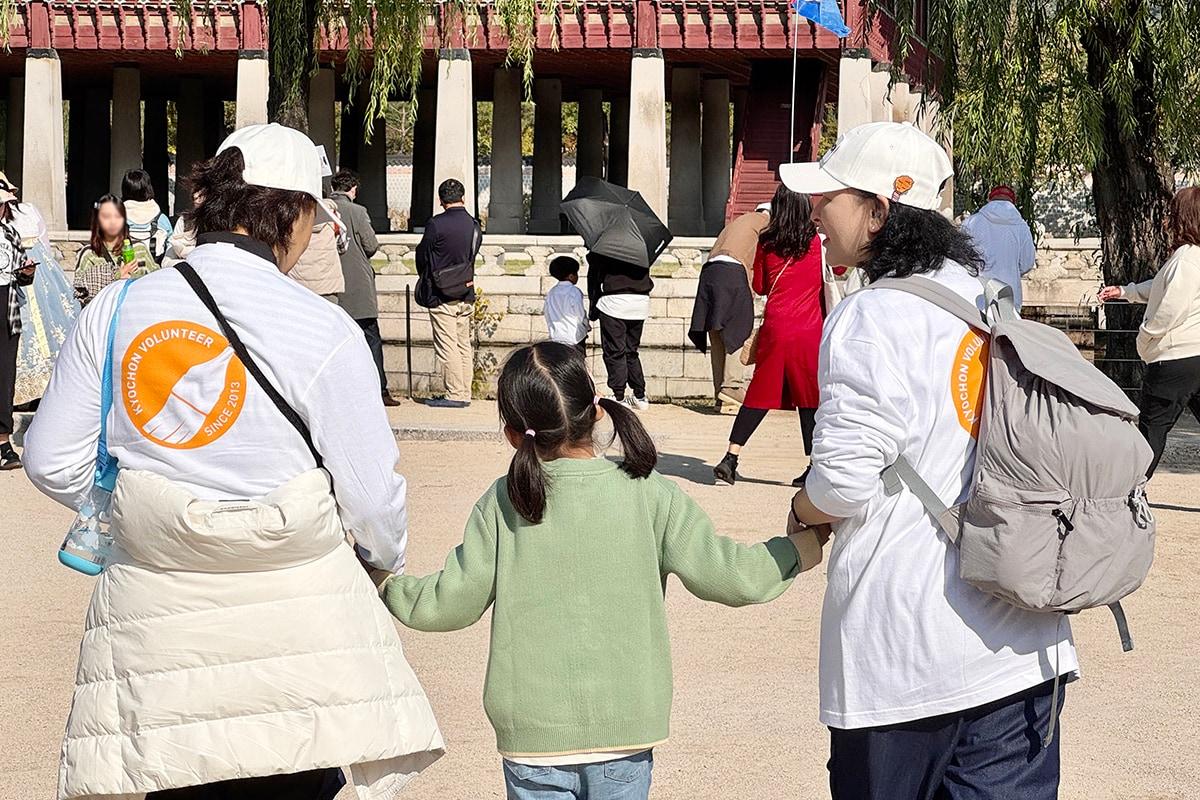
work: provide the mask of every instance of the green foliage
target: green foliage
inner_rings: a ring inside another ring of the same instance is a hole
[[[1076,179],[1111,159],[1125,157],[1105,147],[1105,125],[1114,125],[1126,139],[1150,135],[1138,148],[1161,156],[1180,169],[1194,168],[1200,160],[1200,0],[973,0],[930,0],[927,40],[932,53],[925,66],[944,115],[954,130],[954,154],[971,179],[984,183],[1003,181],[1016,183],[1027,200],[1033,185],[1050,177]],[[909,56],[917,33],[914,26],[916,0],[868,0],[872,11],[895,9],[900,41],[896,66]]]

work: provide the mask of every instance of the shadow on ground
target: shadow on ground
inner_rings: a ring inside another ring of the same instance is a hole
[[[667,452],[659,452],[656,470],[665,475],[680,478],[696,484],[710,486],[718,484],[713,474],[715,463],[708,463],[698,457]],[[738,483],[777,486],[788,486],[790,482],[762,479],[746,475],[739,472]]]

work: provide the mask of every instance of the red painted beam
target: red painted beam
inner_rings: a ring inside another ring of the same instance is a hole
[[[43,0],[35,0],[28,4],[28,16],[29,42],[31,47],[39,49],[48,49],[52,48],[51,29],[51,22],[49,4]]]
[[[257,51],[268,50],[268,41],[266,27],[262,7],[256,2],[242,2],[239,7],[240,37],[240,49]]]

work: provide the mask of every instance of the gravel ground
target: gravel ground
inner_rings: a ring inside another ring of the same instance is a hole
[[[1097,610],[1074,620],[1085,678],[1070,688],[1062,719],[1064,763],[1062,797],[1077,800],[1194,798],[1200,795],[1200,727],[1195,654],[1200,653],[1200,627],[1195,624],[1200,566],[1200,436],[1181,430],[1151,491],[1159,523],[1157,562],[1145,586],[1125,603],[1138,649],[1123,655],[1109,614]],[[825,765],[829,737],[817,721],[817,646],[823,567],[804,576],[781,599],[765,606],[736,610],[702,603],[671,580],[668,601],[675,671],[675,697],[671,740],[657,749],[653,796],[662,800],[693,798],[827,798]],[[39,800],[54,796],[60,739],[68,708],[81,628],[92,581],[58,566],[53,554],[73,514],[39,495],[20,472],[0,474],[0,497],[5,498],[2,530],[11,564],[0,587],[0,769],[5,778],[4,798]],[[645,416],[662,451],[661,469],[683,485],[712,514],[721,532],[751,542],[779,531],[791,490],[786,484],[805,467],[793,416],[773,413],[742,456],[743,481],[735,487],[713,486],[709,467],[721,453],[731,420],[680,408],[655,407]],[[420,574],[439,568],[447,552],[459,542],[472,503],[507,466],[507,446],[481,435],[496,417],[486,404],[460,416],[409,405],[396,412],[397,428],[418,427],[442,433],[403,443],[401,469],[410,481],[410,571]],[[405,796],[446,800],[503,797],[499,760],[480,702],[489,631],[487,618],[469,630],[446,635],[401,631],[407,654],[431,698],[448,743],[449,753],[415,782]],[[460,428],[474,441],[444,441]]]

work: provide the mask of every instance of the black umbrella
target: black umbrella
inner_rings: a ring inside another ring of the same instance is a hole
[[[561,203],[561,210],[573,228],[583,239],[588,250],[611,258],[649,268],[674,237],[638,192],[592,177],[583,177]]]

